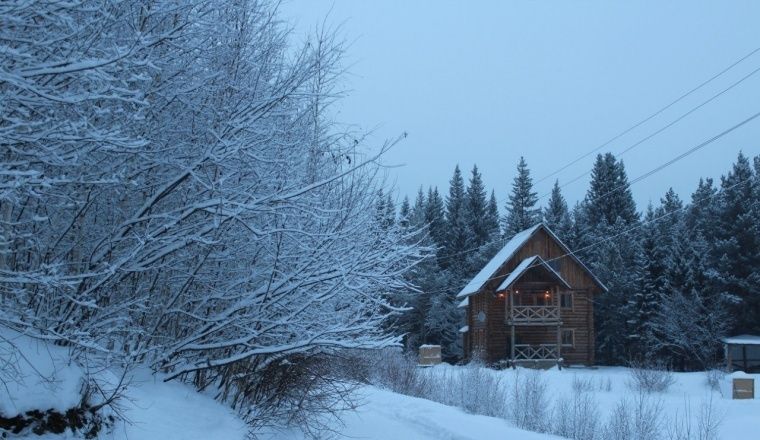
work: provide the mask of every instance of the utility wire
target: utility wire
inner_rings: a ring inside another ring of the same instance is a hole
[[[695,146],[675,157],[659,165],[647,172],[639,176],[627,183],[619,186],[595,198],[594,201],[600,200],[614,193],[630,187],[631,185],[640,181],[662,170],[699,150],[754,120],[760,117],[760,112],[757,112],[747,118],[717,134],[709,139]],[[462,255],[473,253],[487,246],[507,241],[507,239],[500,239],[476,247],[440,257],[436,258],[446,260]]]
[[[714,100],[726,93],[760,71],[760,66],[749,73],[705,101],[694,107],[674,120],[647,136],[627,147],[617,155],[622,155],[628,152],[663,132]],[[573,183],[590,174],[593,170],[589,170],[579,175],[559,186],[561,189]],[[551,191],[540,196],[539,200],[543,199],[551,194]]]
[[[632,131],[659,115],[692,94],[713,81],[756,53],[760,51],[760,47],[757,47],[719,72],[685,93],[647,117],[621,132],[590,151],[578,157],[569,163],[563,166],[551,173],[537,180],[535,183],[539,183],[563,171],[583,159],[589,156],[603,148]]]

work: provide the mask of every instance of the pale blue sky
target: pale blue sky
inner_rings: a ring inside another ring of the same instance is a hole
[[[494,2],[409,1],[289,0],[282,7],[283,17],[292,22],[299,37],[327,17],[327,23],[341,26],[342,35],[350,44],[345,59],[350,71],[344,86],[351,92],[339,105],[339,119],[373,131],[372,143],[407,132],[410,136],[388,154],[384,162],[403,165],[388,172],[399,193],[414,196],[419,185],[438,185],[444,192],[456,163],[466,172],[477,162],[487,184],[503,200],[508,192],[519,156],[525,156],[535,179],[541,178],[624,130],[760,46],[760,1],[512,1]],[[631,179],[638,176],[760,110],[760,72],[668,130],[622,156]],[[671,185],[683,197],[688,199],[700,176],[718,177],[728,169],[740,149],[752,156],[760,154],[760,119],[631,187],[640,209],[650,200],[657,201]],[[711,84],[602,151],[618,152],[659,128],[760,66],[759,52]],[[562,184],[590,169],[594,157],[587,158],[555,176]],[[571,204],[585,195],[588,177],[562,188]],[[536,184],[540,196],[549,191],[555,177]]]

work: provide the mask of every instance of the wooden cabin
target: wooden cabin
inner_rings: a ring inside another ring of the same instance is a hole
[[[490,363],[507,360],[511,365],[554,364],[579,364],[590,365],[594,363],[594,296],[606,292],[606,288],[594,275],[557,237],[545,224],[539,224],[515,235],[459,293],[460,307],[466,308],[466,325],[460,329],[464,339],[465,356],[469,358],[476,356]]]

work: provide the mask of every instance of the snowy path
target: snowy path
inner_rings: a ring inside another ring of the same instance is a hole
[[[541,440],[556,439],[557,437],[530,432],[515,428],[502,419],[468,414],[458,409],[422,399],[410,397],[371,387],[366,387],[361,390],[362,405],[356,412],[345,414],[343,420],[346,425],[338,430],[345,438],[367,440],[391,440],[404,439],[427,440],[479,440],[495,438],[511,438],[525,440]],[[299,434],[289,434],[288,440],[303,439]],[[283,438],[281,434],[270,438]]]

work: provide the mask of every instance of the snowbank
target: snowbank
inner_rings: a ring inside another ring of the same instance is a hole
[[[85,374],[83,370],[71,360],[68,351],[64,348],[38,341],[9,330],[0,328],[0,377],[2,381],[0,388],[0,414],[6,417],[12,417],[30,410],[38,409],[43,410],[53,409],[62,412],[79,404],[81,397],[81,391]]]

